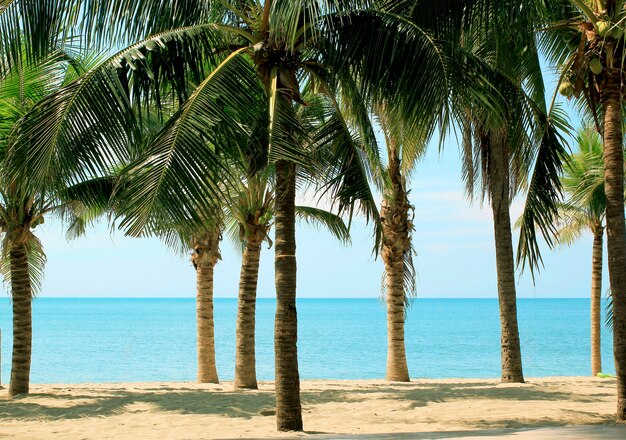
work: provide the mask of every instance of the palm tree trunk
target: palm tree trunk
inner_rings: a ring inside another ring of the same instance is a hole
[[[295,166],[284,160],[279,160],[276,165],[275,238],[275,272],[276,294],[277,298],[275,322],[275,361],[276,413],[277,427],[279,431],[302,431],[303,427],[302,420],[300,396],[300,386],[297,353],[296,272],[295,209]]]
[[[258,389],[255,364],[255,314],[258,276],[261,247],[261,241],[255,238],[249,238],[243,253],[239,286],[238,307],[236,330],[235,386],[237,388]]]
[[[29,390],[29,383],[32,347],[32,292],[28,266],[28,260],[26,247],[22,242],[13,246],[10,252],[11,292],[13,312],[13,342],[12,365],[9,392],[9,396],[15,396],[21,394],[27,394]]]
[[[522,361],[517,316],[513,250],[510,214],[510,194],[508,148],[505,135],[492,132],[486,142],[489,142],[489,187],[494,225],[498,287],[498,293],[501,327],[501,354],[502,382],[524,382],[522,367]]]
[[[606,220],[609,275],[613,306],[613,344],[616,374],[617,378],[617,421],[626,421],[626,252],[624,198],[624,160],[623,151],[621,82],[620,84],[621,69],[607,69],[606,82],[602,91],[602,101],[604,113],[604,146],[606,209]]]
[[[591,363],[592,375],[595,376],[602,371],[601,358],[601,301],[602,279],[602,265],[603,239],[604,227],[598,226],[594,232],[594,236],[592,258],[592,273],[591,296]]]
[[[214,322],[213,293],[213,284],[214,268],[219,258],[219,233],[209,233],[204,236],[194,240],[192,260],[196,269],[197,283],[197,296],[196,300],[198,368],[197,380],[201,383],[219,383],[215,355]]]
[[[405,314],[406,294],[404,286],[404,258],[406,253],[410,251],[409,222],[408,218],[410,206],[401,172],[400,161],[398,154],[392,139],[388,136],[387,145],[389,156],[389,166],[388,170],[391,186],[382,204],[381,216],[383,235],[382,256],[385,267],[387,314],[387,354],[386,377],[387,381],[397,381],[406,382],[410,381],[406,356],[404,328],[405,324]]]

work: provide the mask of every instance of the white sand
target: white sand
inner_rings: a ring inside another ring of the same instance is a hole
[[[341,381],[302,381],[302,398],[305,435],[324,434],[328,436],[352,434],[393,434],[516,428],[553,427],[576,425],[612,424],[615,407],[615,380],[581,377],[555,377],[527,380],[527,384],[499,384],[497,380],[477,379],[417,380],[408,384],[392,384],[377,380]],[[290,437],[295,435],[277,433],[275,429],[273,383],[261,383],[259,391],[234,392],[230,381],[217,385],[162,383],[145,383],[58,385],[32,385],[30,396],[9,400],[6,389],[0,390],[0,439],[172,439]]]

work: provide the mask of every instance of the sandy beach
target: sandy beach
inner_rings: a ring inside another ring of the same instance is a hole
[[[593,425],[612,425],[615,399],[615,380],[586,377],[529,378],[526,384],[501,384],[495,379],[468,379],[416,380],[408,384],[388,383],[382,380],[302,381],[302,396],[305,436],[322,435],[326,437],[355,434],[388,434],[415,433],[460,432],[512,428],[534,428]],[[126,439],[149,438],[170,439],[290,437],[295,435],[275,432],[273,384],[269,382],[261,383],[258,391],[234,392],[231,381],[216,385],[159,382],[154,383],[85,384],[73,385],[32,385],[30,396],[9,400],[6,389],[0,390],[0,438],[15,439]]]

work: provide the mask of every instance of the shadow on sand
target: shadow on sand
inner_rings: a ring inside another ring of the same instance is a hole
[[[207,414],[246,419],[258,416],[273,416],[275,401],[273,391],[266,386],[261,391],[229,392],[229,385],[202,389],[195,387],[164,385],[125,388],[114,384],[109,387],[82,385],[72,386],[46,387],[46,393],[34,393],[30,395],[9,400],[4,389],[0,397],[0,420],[45,421],[114,416],[125,413],[139,413],[147,409],[180,414]],[[498,386],[493,382],[468,382],[390,384],[383,383],[357,384],[348,389],[344,387],[317,389],[315,382],[309,383],[301,393],[304,412],[315,411],[315,406],[338,402],[357,403],[372,399],[400,401],[407,408],[415,409],[427,405],[462,399],[471,404],[479,404],[483,399],[509,401],[572,401],[586,403],[596,402],[605,396],[611,395],[608,387],[605,395],[600,388],[594,395],[584,395],[548,389],[540,385],[528,384],[512,387]],[[542,417],[533,419],[525,418],[518,420],[472,420],[467,423],[460,419],[458,425],[476,428],[524,428],[542,426],[561,426],[565,423],[557,418]],[[568,410],[595,423],[610,423],[611,417],[587,412]],[[404,438],[395,433],[392,437],[368,437],[373,438]],[[471,431],[468,435],[475,436],[478,431]],[[615,386],[607,382],[606,387]]]

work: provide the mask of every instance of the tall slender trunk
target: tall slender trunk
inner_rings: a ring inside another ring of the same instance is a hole
[[[602,264],[603,240],[604,228],[601,226],[597,226],[594,232],[593,248],[592,255],[592,272],[591,295],[591,363],[592,375],[595,376],[602,371],[601,358],[601,302],[602,280]]]
[[[214,268],[220,257],[219,250],[219,233],[211,232],[194,239],[192,261],[196,270],[197,282],[196,312],[197,322],[198,383],[219,383],[215,355],[214,320],[213,295],[213,284]]]
[[[391,186],[388,190],[382,203],[381,216],[383,235],[382,256],[385,267],[385,278],[387,310],[387,354],[386,377],[387,381],[396,381],[409,382],[409,376],[405,346],[405,314],[406,294],[404,286],[404,262],[405,254],[410,251],[409,212],[410,206],[407,196],[404,180],[401,173],[400,161],[397,149],[392,136],[387,136],[387,146],[389,157],[389,165],[388,172]]]
[[[489,155],[489,188],[494,225],[498,287],[498,293],[501,327],[501,354],[502,382],[524,382],[522,367],[522,360],[517,317],[514,258],[512,240],[510,213],[510,175],[508,146],[506,138],[506,131],[496,133],[492,131],[487,139]]]
[[[608,68],[606,75],[606,80],[602,92],[602,102],[604,114],[604,148],[606,208],[606,220],[609,276],[613,305],[613,343],[615,366],[617,381],[617,421],[626,421],[626,252],[624,198],[624,165],[622,123],[621,69]]]
[[[235,388],[258,389],[255,362],[255,314],[258,277],[262,238],[253,236],[248,239],[243,253],[240,277],[238,303],[238,309],[236,329],[235,384]],[[254,225],[250,226],[259,227]]]
[[[10,251],[11,290],[13,313],[13,341],[12,364],[9,392],[10,396],[29,393],[29,384],[32,348],[32,291],[28,268],[28,260],[26,246],[22,242],[13,245]]]
[[[303,430],[300,396],[300,386],[297,353],[296,272],[295,209],[295,165],[281,159],[276,165],[275,233],[275,272],[276,294],[277,298],[275,322],[275,361],[276,413],[277,427],[279,431],[299,431]]]

